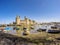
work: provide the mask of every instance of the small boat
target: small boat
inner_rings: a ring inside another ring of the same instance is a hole
[[[13,28],[11,27],[5,27],[5,29],[3,29],[8,31],[9,30],[13,30]]]
[[[49,33],[55,34],[60,33],[60,30],[57,30],[52,29],[48,30],[48,34]]]
[[[23,35],[28,35],[29,33],[29,31],[25,31],[24,30]]]
[[[52,26],[45,31],[52,34],[56,34],[60,33],[60,31],[58,27],[56,26]]]
[[[23,30],[27,30],[28,29],[24,27]]]
[[[29,27],[32,29],[34,29],[34,27]]]
[[[47,27],[46,25],[41,25],[43,26],[39,27],[40,28],[36,30],[38,31],[46,31]]]
[[[46,31],[46,29],[42,29],[40,28],[36,30],[40,32],[41,31]]]
[[[16,28],[16,30],[20,30],[20,28]]]
[[[13,27],[13,30],[16,30],[16,27]]]
[[[29,32],[27,28],[23,28],[23,35],[28,35],[29,33]]]
[[[20,30],[20,27],[13,27],[13,30]]]

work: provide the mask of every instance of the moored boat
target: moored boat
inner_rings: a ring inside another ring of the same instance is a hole
[[[41,31],[46,31],[46,29],[42,29],[40,28],[36,30],[40,32]]]
[[[54,34],[60,33],[60,30],[57,30],[52,29],[48,30],[48,33],[53,33],[51,34],[55,33]]]

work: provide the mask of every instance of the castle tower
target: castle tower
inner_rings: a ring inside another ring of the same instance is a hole
[[[28,28],[29,28],[29,20],[30,19],[26,18],[26,16],[24,17],[25,23],[25,27]]]
[[[25,22],[28,26],[29,24],[29,20],[28,17],[27,19],[25,15],[24,19],[25,17]]]
[[[19,25],[20,23],[20,16],[17,16],[16,19],[16,24]]]

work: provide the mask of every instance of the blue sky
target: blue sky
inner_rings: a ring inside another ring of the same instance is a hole
[[[0,0],[0,24],[6,23],[10,23],[14,21],[15,21],[16,14],[17,16],[18,14],[21,18],[22,20],[24,17],[25,16],[33,20],[36,20],[38,22],[56,22],[54,21],[59,22],[60,20],[60,0]]]

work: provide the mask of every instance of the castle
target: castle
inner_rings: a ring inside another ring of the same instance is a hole
[[[31,20],[27,18],[26,17],[25,15],[24,20],[21,20],[20,16],[16,16],[15,22],[13,22],[13,24],[22,26],[23,24],[23,27],[26,27],[35,25],[37,23],[33,20]]]

